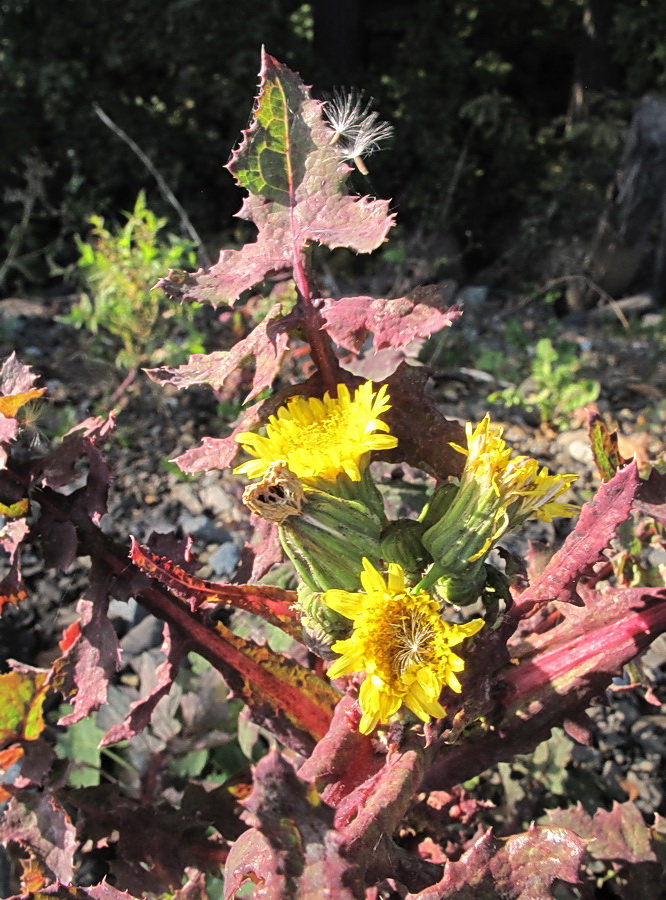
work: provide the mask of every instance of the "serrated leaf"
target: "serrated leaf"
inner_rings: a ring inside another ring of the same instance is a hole
[[[178,674],[180,664],[187,651],[186,640],[167,623],[164,627],[164,638],[162,650],[167,658],[157,668],[155,672],[155,682],[151,691],[130,706],[129,712],[124,721],[110,728],[100,742],[100,746],[106,746],[124,740],[128,740],[143,731],[149,723],[153,712],[160,700],[168,694]]]
[[[0,545],[9,556],[9,569],[0,582],[0,615],[5,607],[9,605],[17,605],[28,597],[22,580],[21,569],[21,545],[30,532],[29,526],[26,519],[22,518],[6,522],[0,531]]]
[[[341,852],[341,840],[333,828],[332,812],[307,790],[307,785],[295,777],[292,769],[274,750],[256,765],[252,793],[244,803],[252,827],[235,842],[229,854],[225,871],[225,898],[232,898],[246,881],[260,881],[264,895],[275,900],[325,896],[342,900],[356,900],[365,896],[362,886],[362,876],[358,866]]]
[[[581,607],[565,604],[559,607],[562,621],[545,632],[524,632],[514,646],[509,645],[515,662],[498,666],[494,671],[488,670],[488,660],[495,657],[477,640],[480,656],[471,660],[465,671],[463,689],[465,708],[474,711],[478,698],[484,700],[486,687],[493,684],[492,703],[481,707],[481,713],[493,719],[494,727],[491,733],[481,729],[472,740],[443,748],[441,755],[436,757],[424,780],[424,789],[449,789],[452,784],[463,783],[499,761],[511,761],[516,754],[531,752],[537,744],[549,738],[552,728],[569,721],[576,722],[595,697],[602,696],[620,669],[666,631],[666,588],[634,588],[594,591],[581,585],[579,589],[584,603]],[[474,667],[480,667],[481,680],[474,681]]]
[[[347,195],[343,186],[351,169],[337,156],[331,142],[333,132],[323,119],[322,108],[296,74],[263,51],[259,91],[252,121],[239,148],[232,155],[228,168],[239,184],[250,191],[238,216],[253,221],[258,229],[257,241],[237,250],[223,250],[218,261],[210,270],[189,276],[176,273],[159,283],[168,295],[197,300],[217,305],[234,303],[242,292],[264,281],[269,274],[302,269],[302,254],[307,245],[314,242],[331,247],[345,246],[357,252],[371,252],[383,242],[393,222],[386,201]]]
[[[579,883],[579,869],[585,854],[585,842],[566,828],[532,826],[527,832],[498,841],[488,830],[480,835],[456,862],[447,862],[441,882],[418,893],[407,895],[410,900],[496,900],[500,897],[515,900],[546,900],[555,896],[553,892],[557,880],[575,884]]]
[[[39,737],[45,725],[42,712],[43,703],[49,691],[46,681],[47,673],[21,665],[15,664],[13,671],[0,675],[0,747],[19,740],[33,741]]]
[[[589,842],[588,853],[595,859],[607,861],[619,861],[627,863],[655,862],[657,858],[651,843],[651,831],[646,824],[640,811],[633,802],[629,801],[621,804],[614,802],[612,810],[598,809],[592,817],[584,809],[580,803],[575,808],[550,810],[547,814],[547,818],[552,824],[570,829]]]
[[[30,890],[20,895],[16,895],[7,900],[140,900],[124,891],[120,891],[105,881],[99,884],[84,888],[79,886],[56,883],[37,891]]]
[[[68,884],[72,879],[74,870],[73,857],[78,845],[76,839],[76,831],[68,815],[56,799],[48,793],[22,791],[10,799],[9,803],[0,821],[0,843],[6,845],[11,842],[16,842],[29,852],[46,871],[51,880],[58,880]]]
[[[457,421],[447,420],[441,413],[428,391],[429,373],[423,368],[418,368],[402,363],[396,372],[387,379],[391,408],[385,417],[391,432],[399,439],[398,447],[394,450],[382,452],[381,459],[398,462],[406,461],[412,466],[424,469],[442,479],[461,473],[464,466],[464,455],[452,449],[451,442],[465,444],[464,427]]]
[[[300,742],[300,752],[311,753],[312,745],[308,739],[320,740],[327,731],[336,705],[341,697],[329,683],[297,663],[289,661],[269,648],[238,637],[218,621],[216,628],[215,654],[219,657],[217,661],[207,656],[219,670],[227,684],[248,706],[253,720],[271,731],[279,739],[291,747]],[[200,652],[205,655],[205,646]]]
[[[183,874],[188,866],[217,870],[219,844],[206,837],[207,824],[193,812],[190,816],[175,809],[163,798],[159,804],[147,804],[143,798],[133,799],[122,794],[115,784],[67,792],[67,802],[77,810],[77,827],[93,841],[114,847],[114,858],[110,865],[111,875],[118,886],[129,890],[138,897],[171,895],[182,886]]]
[[[617,432],[610,432],[602,418],[598,413],[588,412],[588,432],[595,463],[602,482],[609,482],[617,471],[628,462],[619,454]]]
[[[89,576],[89,588],[76,607],[81,620],[80,631],[72,636],[73,640],[69,642],[61,657],[54,664],[50,678],[53,685],[73,706],[73,711],[59,720],[59,725],[69,725],[89,715],[105,702],[110,678],[120,666],[120,649],[116,633],[108,617],[109,591],[114,581],[114,576],[105,570],[102,564],[94,563]]]
[[[288,344],[288,330],[296,326],[297,320],[293,317],[284,317],[281,304],[276,304],[264,319],[251,333],[248,337],[236,343],[231,351],[216,351],[210,354],[193,354],[187,363],[176,368],[145,369],[149,377],[158,384],[171,383],[180,389],[200,384],[210,385],[214,389],[220,389],[230,374],[253,361],[255,366],[251,391],[244,400],[245,404],[257,397],[259,393],[271,385],[278,372]]]
[[[640,485],[636,464],[632,463],[617,472],[610,482],[602,485],[595,497],[584,505],[575,529],[567,538],[563,546],[551,559],[538,580],[519,596],[518,605],[521,617],[527,616],[529,610],[549,600],[581,604],[578,588],[582,577],[591,573],[592,568],[615,535],[618,526],[628,517]]]
[[[638,493],[638,498],[635,504],[635,508],[646,515],[650,516],[662,523],[666,525],[666,474],[662,474],[653,468],[647,480],[641,483]]]
[[[374,336],[373,345],[376,351],[391,347],[398,349],[405,347],[417,338],[424,338],[452,324],[461,314],[460,309],[446,309],[442,291],[428,293],[425,287],[411,296],[388,300],[361,296],[357,297],[346,297],[339,300],[325,300],[320,311],[325,322],[324,327],[335,343],[351,351],[360,351],[370,331]]]
[[[187,601],[193,611],[203,604],[223,604],[245,610],[260,617],[299,640],[301,636],[300,620],[292,608],[297,598],[296,592],[266,585],[234,585],[205,581],[187,572],[168,559],[158,556],[132,539],[131,559],[143,572],[163,584],[175,595]]]
[[[46,390],[33,387],[38,376],[32,372],[30,367],[18,361],[15,353],[11,353],[0,369],[0,414],[8,418],[13,418],[20,407],[30,400],[40,397]]]

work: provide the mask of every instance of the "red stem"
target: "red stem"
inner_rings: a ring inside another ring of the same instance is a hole
[[[320,373],[325,388],[335,397],[337,384],[340,380],[340,367],[328,335],[322,328],[323,321],[313,302],[314,298],[314,293],[308,273],[308,268],[305,263],[303,253],[294,243],[293,254],[294,263],[293,268],[294,281],[302,302],[305,315],[303,321],[306,337],[309,344],[312,358]]]

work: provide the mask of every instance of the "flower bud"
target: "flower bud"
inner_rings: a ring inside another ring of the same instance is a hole
[[[432,556],[423,545],[422,536],[425,530],[424,523],[411,519],[402,518],[388,523],[381,532],[380,548],[382,557],[386,563],[396,563],[400,565],[407,577],[408,581],[418,580],[421,574],[432,561]]]
[[[359,502],[344,499],[324,492],[308,490],[305,495],[302,514],[285,519],[278,527],[282,545],[306,585],[314,591],[337,589],[352,591],[359,590],[362,561],[365,556],[377,564],[381,556],[380,545],[381,522],[379,518]]]
[[[298,599],[296,607],[301,614],[301,622],[303,630],[303,640],[308,649],[320,657],[327,660],[335,659],[337,654],[331,650],[332,644],[348,637],[351,631],[351,624],[349,620],[339,614],[321,601],[321,592],[313,592],[303,584],[298,587]]]

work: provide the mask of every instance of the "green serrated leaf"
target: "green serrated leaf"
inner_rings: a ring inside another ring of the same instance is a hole
[[[304,99],[291,77],[285,77],[283,68],[273,67],[266,72],[266,78],[259,95],[253,128],[248,131],[246,140],[229,167],[241,186],[245,187],[249,192],[286,206],[294,202],[295,189],[303,178],[307,154],[314,146],[308,135],[300,110]]]

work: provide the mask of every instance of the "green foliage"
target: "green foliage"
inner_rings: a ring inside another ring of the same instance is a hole
[[[568,415],[577,409],[596,400],[600,391],[600,382],[580,376],[581,362],[577,345],[568,341],[561,341],[554,345],[549,338],[542,338],[536,343],[527,380],[488,395],[489,402],[500,402],[509,407],[520,406],[530,411],[537,411],[542,423],[548,423],[564,428],[568,421]],[[496,369],[506,377],[506,355],[497,352]],[[488,350],[483,358],[489,362]]]
[[[175,305],[168,301],[162,292],[154,287],[158,279],[171,268],[195,265],[195,256],[191,243],[172,234],[158,238],[158,234],[166,224],[166,218],[159,218],[146,207],[144,192],[140,192],[131,213],[125,213],[127,223],[115,233],[108,230],[102,217],[91,216],[92,242],[76,239],[80,254],[77,265],[81,270],[86,290],[65,320],[79,328],[84,327],[97,337],[97,347],[110,353],[119,368],[133,370],[143,363],[180,362],[191,353],[203,352],[203,336],[196,326],[194,317],[196,305]]]

